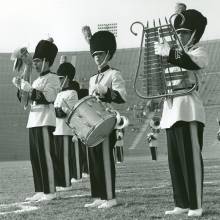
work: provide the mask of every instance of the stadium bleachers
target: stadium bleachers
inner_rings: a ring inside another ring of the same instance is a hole
[[[10,60],[10,53],[0,53],[0,72],[1,76],[0,85],[0,101],[1,105],[0,112],[0,160],[23,160],[29,158],[28,135],[28,131],[25,127],[27,119],[28,111],[25,111],[16,98],[16,91],[11,82],[13,76],[12,69],[13,64]],[[133,80],[137,65],[139,48],[132,48],[130,49],[119,49],[111,62],[113,67],[120,69],[126,82],[126,86],[128,93],[128,103],[121,105],[114,105],[121,113],[129,118],[130,124],[126,130],[125,139],[125,154],[144,154],[149,155],[149,152],[146,141],[146,125],[147,115],[142,113],[146,111],[146,101],[137,97],[133,89]],[[216,138],[216,133],[218,129],[217,119],[220,108],[220,49],[220,40],[214,40],[210,41],[203,41],[201,44],[207,49],[209,56],[209,65],[202,73],[203,78],[200,90],[206,108],[207,118],[207,123],[204,138],[204,150],[205,156],[220,156],[220,144]],[[56,71],[61,55],[67,55],[68,59],[76,66],[76,78],[80,83],[82,87],[88,87],[89,77],[97,71],[89,51],[82,51],[80,52],[60,52],[55,61],[52,71]],[[161,131],[159,138],[159,152],[166,155],[166,147],[165,132]],[[36,73],[33,73],[32,79],[36,78]],[[142,132],[138,140],[137,137],[140,132]]]

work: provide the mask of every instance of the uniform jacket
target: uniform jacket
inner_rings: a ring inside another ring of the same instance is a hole
[[[126,95],[127,97],[125,86],[125,82],[121,75],[120,71],[109,67],[107,66],[103,72],[96,74],[90,78],[89,87],[89,93],[90,95],[94,95],[94,89],[96,84],[98,83],[100,84],[108,87],[108,89],[107,93],[102,101],[112,103],[110,102],[120,103],[124,103],[126,100]]]
[[[174,97],[172,100],[168,98],[164,101],[163,111],[160,126],[161,124],[161,128],[169,128],[173,125],[178,121],[187,121],[185,122],[197,121],[205,124],[205,112],[202,101],[199,94],[199,90],[194,90],[191,94],[182,96]],[[168,61],[172,64],[185,69],[186,79],[186,83],[189,87],[196,83],[192,75],[192,71],[196,73],[200,82],[201,74],[200,69],[204,68],[208,64],[208,60],[207,55],[205,51],[202,47],[194,46],[185,53],[176,49],[171,49],[169,54]],[[180,88],[185,88],[180,84],[184,84],[180,81],[179,82]]]
[[[34,101],[32,102],[30,111],[27,124],[27,128],[46,126],[56,126],[56,120],[54,108],[53,104],[60,89],[60,82],[58,77],[56,74],[49,72],[45,73],[47,74],[42,74],[33,82],[32,86],[33,90],[32,94],[37,91],[46,102],[45,103],[47,104],[38,104],[43,102]]]
[[[68,116],[68,112],[70,112],[70,111],[77,102],[78,100],[77,92],[74,90],[67,90],[63,91],[58,94],[56,99],[54,103],[54,107],[57,108],[61,108],[64,113],[66,113],[66,117],[62,118],[56,117],[56,128],[53,134],[56,135],[68,135],[73,136],[73,134],[72,130],[66,123],[67,118]]]

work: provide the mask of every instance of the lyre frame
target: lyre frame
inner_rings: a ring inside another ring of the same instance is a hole
[[[138,24],[142,26],[142,31],[141,42],[139,52],[139,56],[138,61],[137,68],[134,79],[133,88],[135,92],[137,95],[138,96],[143,99],[147,99],[151,100],[152,99],[167,98],[171,98],[173,97],[187,95],[191,93],[196,89],[198,88],[198,79],[197,75],[193,72],[195,79],[195,83],[192,88],[191,88],[187,91],[173,93],[166,93],[161,95],[147,96],[142,95],[137,89],[136,86],[138,75],[139,70],[141,62],[141,58],[143,47],[144,36],[145,32],[148,28],[149,27],[145,27],[143,23],[138,21],[136,21],[130,26],[130,30],[135,36],[139,35],[137,33],[133,31],[133,26],[136,24]],[[182,50],[182,51],[186,52],[184,47],[176,32],[176,31],[172,23],[172,20],[174,16],[180,15],[182,19],[181,25],[182,24],[183,24],[185,20],[184,16],[180,13],[176,13],[172,15],[171,15],[169,19],[169,23],[172,30]],[[168,22],[165,16],[165,20],[168,26]],[[160,25],[161,27],[160,18],[159,20]]]

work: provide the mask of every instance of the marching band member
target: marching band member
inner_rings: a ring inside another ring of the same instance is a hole
[[[117,139],[114,150],[115,162],[118,163],[122,163],[124,160],[124,153],[123,149],[124,143],[124,129],[117,129],[116,132],[116,141]]]
[[[203,133],[205,122],[205,111],[197,88],[191,94],[175,97],[171,101],[168,97],[164,102],[161,124],[161,128],[166,129],[168,150],[168,154],[169,166],[173,188],[173,192],[175,207],[172,211],[166,211],[165,214],[172,215],[188,212],[188,216],[201,216],[203,211],[202,208],[203,181],[203,161],[202,157]],[[170,48],[167,42],[163,44],[155,43],[155,53],[162,56],[166,56],[169,63],[185,69],[186,73],[186,81],[179,81],[179,90],[191,88],[195,83],[192,78],[192,71],[196,72],[197,76],[200,77],[199,70],[205,67],[208,62],[207,55],[203,48],[197,45],[204,32],[208,20],[198,11],[192,9],[183,11],[182,14],[185,18],[185,20],[182,24],[182,17],[179,15],[176,16],[174,22],[174,27],[180,40],[182,43],[185,50],[184,52],[181,48]]]
[[[70,155],[71,154],[70,158],[71,160],[74,158],[75,158],[74,162],[77,158],[74,156],[77,155],[76,150],[80,151],[79,152],[79,158],[78,162],[76,162],[72,163],[76,166],[71,166],[71,171],[70,169],[71,175],[71,183],[73,183],[77,182],[83,177],[88,177],[88,172],[89,174],[88,167],[88,152],[86,147],[79,138],[78,140],[78,146],[75,138],[75,148],[76,149],[72,148],[71,149]],[[71,82],[71,88],[77,92],[78,98],[79,100],[84,97],[88,95],[88,89],[80,89],[80,84],[75,80]]]
[[[98,73],[94,75],[90,78],[89,87],[89,95],[97,95],[102,102],[106,102],[110,103],[113,102],[118,103],[123,103],[126,101],[126,97],[125,82],[122,77],[120,72],[116,69],[111,68],[108,64],[109,61],[113,56],[116,50],[116,41],[115,37],[111,32],[107,31],[99,31],[91,36],[90,41],[90,51],[93,58],[98,68]],[[100,144],[94,147],[90,147],[88,150],[89,158],[89,162],[91,190],[91,195],[94,200],[93,202],[85,205],[87,207],[109,208],[117,205],[116,197],[115,192],[115,167],[113,151],[116,140],[116,134],[114,129],[113,132]]]
[[[89,177],[89,173],[88,156],[88,149],[85,144],[83,144],[79,139],[79,144],[81,148],[81,157],[82,161],[81,159],[82,165],[82,177],[86,178]],[[78,98],[80,99],[84,97],[88,96],[89,92],[88,89],[84,88],[80,88],[79,86],[78,94]]]
[[[71,182],[72,184],[77,182],[81,180],[83,176],[83,150],[81,146],[81,142],[79,138],[73,137],[75,147],[74,148],[70,148],[70,160],[72,163],[70,171],[71,178]],[[80,88],[80,87],[79,83],[75,80],[71,81],[71,88],[76,91],[78,98],[79,100],[80,98],[79,92]]]
[[[75,75],[75,68],[72,64],[67,62],[63,62],[59,67],[57,71],[57,75],[59,76],[61,83],[61,92],[59,92],[54,103],[55,110],[56,116],[56,128],[53,134],[55,143],[55,155],[56,161],[58,168],[56,173],[55,171],[55,177],[56,181],[57,191],[63,191],[71,189],[71,178],[79,179],[77,177],[78,175],[80,179],[80,168],[79,151],[78,147],[78,143],[72,141],[73,137],[72,129],[67,126],[66,121],[68,114],[72,108],[78,100],[77,92],[72,87],[72,81]]]
[[[27,124],[27,128],[29,128],[30,156],[33,174],[35,191],[36,194],[25,200],[35,201],[50,200],[56,198],[55,190],[54,167],[53,159],[51,155],[54,148],[53,132],[56,125],[55,113],[53,103],[60,88],[60,84],[59,79],[56,74],[52,73],[50,70],[58,51],[57,46],[54,44],[52,38],[47,40],[41,40],[36,47],[33,57],[33,65],[39,75],[39,77],[34,81],[32,85],[27,81],[21,80],[21,82],[17,82],[22,90],[31,93],[30,97],[32,102]]]
[[[157,155],[158,151],[157,153],[158,141],[158,134],[160,131],[160,120],[156,119],[151,119],[149,124],[150,126],[151,132],[147,134],[147,139],[150,149],[152,160],[157,160]]]

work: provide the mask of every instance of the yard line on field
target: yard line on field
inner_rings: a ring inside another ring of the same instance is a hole
[[[215,184],[220,183],[220,181],[218,180],[216,181],[207,181],[203,183],[208,185],[209,184]]]
[[[8,207],[13,206],[14,206],[18,205],[16,206],[29,204],[32,202],[30,201],[26,201],[24,202],[18,202],[6,204],[0,204],[0,208]]]
[[[74,198],[87,197],[92,195],[90,194],[83,194],[79,195],[81,194],[75,194],[77,195],[64,196],[60,197],[61,199],[64,198]]]
[[[220,166],[216,165],[212,166],[205,166],[205,169],[208,169],[219,168]]]
[[[39,209],[39,207],[33,206],[18,205],[16,206],[21,209],[17,210],[12,210],[14,211],[1,212],[0,210],[0,215],[5,215],[13,213],[20,213],[32,211]],[[7,205],[5,208],[9,208],[13,206],[9,206],[7,207]]]
[[[151,187],[138,187],[130,188],[126,189],[116,190],[116,192],[125,192],[129,191],[142,190],[150,190],[155,189],[164,188],[171,185],[171,184],[167,182],[167,183],[162,184],[157,186]]]
[[[156,186],[152,187],[136,187],[124,189],[119,189],[115,191],[117,192],[126,192],[138,190],[150,190],[155,189],[164,188],[171,185],[169,184],[171,183],[166,182],[166,183]],[[92,195],[90,194],[80,194],[82,195],[78,194],[80,195],[68,195],[60,197],[60,199],[65,198],[63,199],[68,198],[72,198],[87,197]]]
[[[140,131],[136,137],[131,145],[131,147],[129,147],[129,150],[135,149],[138,144],[142,138],[146,131],[148,126],[148,123],[149,119],[146,119]]]

